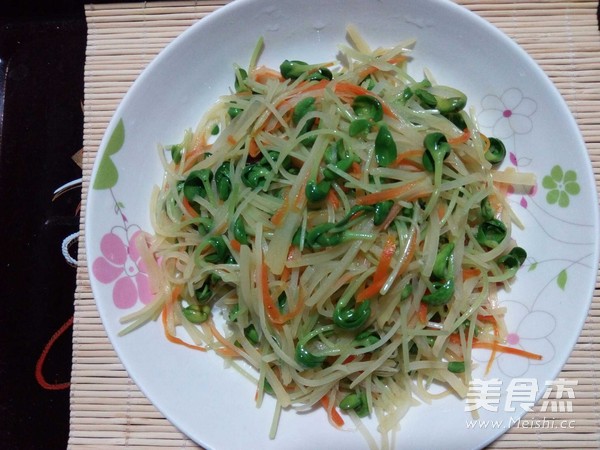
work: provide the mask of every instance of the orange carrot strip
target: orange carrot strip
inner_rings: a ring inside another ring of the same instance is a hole
[[[179,296],[182,290],[182,285],[178,285],[174,287],[172,292],[171,297],[163,307],[161,315],[161,319],[164,331],[165,337],[171,342],[192,349],[202,351],[206,351],[206,348],[196,345],[188,343],[170,333],[167,326],[168,313]]]
[[[228,135],[227,140],[228,144],[229,142],[230,144],[235,146],[237,143],[235,139],[232,135]]]
[[[275,70],[265,66],[261,66],[252,71],[252,75],[257,82],[261,84],[265,84],[270,79],[274,79],[279,81],[283,81],[283,78],[279,72]]]
[[[321,403],[327,412],[329,418],[337,427],[341,427],[345,424],[343,419],[335,407],[330,407],[329,400],[328,396],[326,395],[321,398]]]
[[[350,169],[349,173],[355,177],[356,178],[360,178],[362,171],[360,164],[356,162],[353,162]]]
[[[260,154],[260,150],[255,138],[251,138],[249,144],[248,153],[250,157],[255,158]]]
[[[542,360],[543,356],[542,355],[530,352],[517,348],[503,345],[493,342],[488,342],[474,341],[472,347],[474,348],[495,350],[504,353],[506,353],[524,357],[531,359],[538,360]]]
[[[398,155],[396,159],[392,164],[392,166],[397,166],[412,160],[414,158],[422,158],[424,151],[423,149],[411,149],[403,152]],[[423,167],[421,164],[420,166],[422,169]]]
[[[269,319],[272,323],[276,323],[281,321],[281,315],[277,305],[271,294],[268,283],[268,269],[266,264],[263,259],[261,266],[260,277],[261,287],[262,301],[266,312]]]
[[[334,91],[337,93],[347,94],[351,94],[355,96],[362,95],[367,95],[375,98],[381,103],[384,114],[390,117],[396,118],[396,115],[386,103],[378,96],[372,92],[360,86],[347,82],[338,82],[335,86]]]
[[[230,239],[230,244],[232,248],[234,251],[239,252],[241,249],[241,244],[238,240],[234,239]]]
[[[470,138],[471,137],[471,133],[469,129],[465,127],[462,134],[454,138],[451,138],[447,139],[447,142],[452,145],[455,145],[467,142]]]
[[[428,308],[426,303],[422,302],[421,302],[419,306],[418,314],[419,322],[423,324],[427,323],[427,318]]]
[[[199,217],[199,215],[190,204],[188,200],[184,195],[182,198],[182,203],[186,212],[193,218]]]
[[[304,296],[300,295],[301,290],[300,292],[299,290],[299,297],[296,305],[293,310],[292,310],[285,314],[281,315],[280,319],[281,320],[273,322],[279,325],[283,324],[295,317],[303,310],[305,304],[304,301]]]
[[[360,205],[371,205],[383,201],[393,199],[397,199],[408,192],[415,187],[422,181],[426,178],[421,178],[397,187],[386,189],[359,197],[356,199],[356,203]]]
[[[477,320],[482,321],[480,322],[495,324],[497,323],[495,316],[491,315],[487,315],[479,314],[477,316]]]
[[[234,345],[230,342],[222,335],[220,333],[214,325],[213,320],[209,320],[206,322],[213,335],[217,340],[220,343],[226,348],[222,349],[216,349],[217,352],[219,352],[225,356],[222,352],[226,352],[226,349],[233,353],[234,356],[239,356],[241,350]]]
[[[480,275],[481,271],[477,268],[468,268],[462,270],[462,274],[463,280],[466,280]]]
[[[356,303],[361,302],[366,299],[374,296],[378,293],[385,283],[391,263],[392,258],[396,250],[396,241],[393,235],[389,234],[382,251],[379,262],[373,275],[371,284],[356,295]]]
[[[511,354],[524,357],[531,359],[537,360],[541,360],[543,359],[542,355],[526,351],[518,348],[502,345],[495,342],[483,342],[478,340],[474,338],[472,344],[472,348],[477,349],[488,349],[494,351]],[[448,338],[449,342],[455,344],[461,344],[459,333],[453,333]]]
[[[338,196],[334,189],[330,189],[327,195],[327,202],[332,205],[333,209],[335,210],[339,209],[340,203],[339,197]]]
[[[402,208],[402,206],[398,203],[394,202],[394,203],[390,209],[388,215],[384,220],[381,225],[381,230],[386,230],[400,212]]]
[[[369,66],[371,67],[365,69],[359,73],[359,78],[362,79],[366,78],[369,75],[381,70],[381,69],[375,66]],[[387,61],[390,64],[397,64],[401,62],[407,61],[407,57],[404,55],[399,55],[393,58],[392,58]]]

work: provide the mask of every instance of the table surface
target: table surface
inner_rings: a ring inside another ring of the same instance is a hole
[[[61,252],[62,239],[79,229],[78,207],[81,192],[76,188],[53,200],[53,190],[81,176],[81,170],[71,157],[83,146],[83,80],[87,30],[83,0],[60,0],[56,1],[20,0],[0,6],[0,110],[0,206],[3,213],[0,223],[0,234],[7,237],[4,244],[5,256],[0,267],[0,296],[5,302],[4,314],[0,314],[0,399],[0,442],[8,449],[64,448],[69,434],[69,381],[71,370],[71,331],[69,327],[73,314],[73,296],[75,289],[75,269],[67,264]],[[120,3],[108,0],[93,3]]]

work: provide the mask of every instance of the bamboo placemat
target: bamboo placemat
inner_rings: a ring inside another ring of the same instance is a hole
[[[198,448],[155,409],[128,376],[109,342],[97,312],[89,281],[84,240],[80,239],[73,339],[73,364],[71,384],[71,415],[69,448]],[[84,236],[86,200],[93,163],[104,131],[118,103],[134,80],[154,56],[180,33],[195,22],[228,2],[224,0],[96,5],[86,5],[88,36],[85,74],[83,186],[80,233]],[[600,35],[596,18],[597,0],[546,1],[492,0],[460,0],[458,2],[493,23],[518,42],[544,69],[564,96],[579,125],[587,145],[595,174],[596,183],[600,188]],[[592,307],[580,338],[560,377],[579,381],[574,389],[573,412],[552,414],[555,419],[575,420],[573,429],[512,428],[489,448],[600,448],[600,282],[597,280]],[[538,406],[524,418],[534,420],[544,418]]]

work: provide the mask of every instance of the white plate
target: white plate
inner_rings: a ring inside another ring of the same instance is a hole
[[[266,47],[260,62],[276,68],[284,58],[316,62],[334,59],[337,45],[345,41],[345,25],[353,22],[373,46],[391,45],[411,36],[418,40],[410,70],[418,79],[424,66],[432,70],[438,82],[456,87],[467,93],[470,105],[477,109],[483,131],[504,139],[511,156],[505,164],[536,173],[539,182],[535,190],[525,195],[512,194],[510,200],[527,228],[516,237],[530,255],[511,292],[502,297],[509,309],[507,321],[512,345],[543,354],[543,361],[535,362],[508,355],[498,357],[488,378],[502,381],[497,413],[480,408],[481,420],[500,420],[500,426],[468,429],[464,402],[451,398],[412,409],[403,420],[396,440],[398,448],[478,448],[494,440],[524,413],[523,405],[508,396],[510,380],[516,378],[538,383],[537,398],[545,391],[545,383],[558,375],[580,333],[592,296],[598,261],[599,222],[595,186],[589,158],[574,120],[554,86],[527,54],[498,30],[474,14],[450,1],[422,0],[347,1],[238,0],[193,25],[162,52],[139,77],[118,108],[110,124],[93,171],[87,206],[86,241],[92,286],[106,331],[131,377],[161,412],[189,437],[210,449],[292,449],[301,448],[356,449],[366,447],[360,433],[337,431],[329,425],[322,409],[306,414],[284,412],[275,441],[268,438],[273,406],[268,400],[260,410],[254,406],[255,387],[213,354],[200,354],[165,341],[160,325],[155,322],[125,337],[117,337],[120,317],[142,306],[147,299],[147,279],[130,239],[138,229],[151,231],[148,205],[152,186],[161,182],[162,171],[156,152],[156,144],[178,142],[185,128],[194,127],[202,113],[231,87],[234,62],[245,66],[259,36],[264,37]]]

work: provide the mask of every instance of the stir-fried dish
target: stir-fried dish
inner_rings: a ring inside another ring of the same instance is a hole
[[[214,351],[256,382],[259,405],[266,394],[275,398],[276,408],[271,434],[274,438],[281,409],[306,410],[324,405],[333,424],[339,427],[349,417],[373,445],[360,418],[374,417],[384,438],[392,432],[411,405],[450,394],[466,397],[472,369],[472,349],[490,349],[491,361],[497,352],[510,352],[534,359],[540,356],[504,345],[504,309],[497,305],[497,291],[508,286],[527,256],[511,237],[512,226],[520,224],[505,196],[510,185],[533,185],[533,175],[498,169],[507,151],[501,141],[480,132],[473,112],[466,111],[467,97],[462,91],[437,83],[429,72],[417,81],[407,73],[413,41],[374,50],[349,26],[350,45],[340,45],[343,63],[284,60],[278,70],[258,65],[261,41],[246,68],[235,66],[232,88],[203,116],[195,131],[186,131],[180,143],[161,147],[160,154],[165,169],[164,184],[155,190],[151,203],[154,232],[140,242],[156,296],[153,303],[124,319],[126,333],[160,316],[168,339],[197,350]],[[432,394],[432,385],[445,387],[445,392]]]

